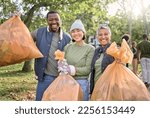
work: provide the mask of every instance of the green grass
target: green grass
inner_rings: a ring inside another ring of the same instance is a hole
[[[0,67],[0,101],[31,101],[35,100],[35,94],[37,82],[34,78],[34,71],[30,72],[24,72],[20,71],[22,70],[23,63],[19,63],[21,64],[17,64],[8,66]],[[141,68],[139,64],[139,73],[141,70]]]
[[[0,67],[0,101],[24,101],[22,100],[29,101],[27,100],[31,101],[35,99],[35,94],[37,81],[34,78],[34,72],[23,72],[21,71],[23,64],[24,63],[19,63],[21,64],[17,64],[8,66]]]

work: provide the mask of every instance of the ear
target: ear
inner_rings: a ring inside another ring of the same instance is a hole
[[[62,20],[60,18],[60,26],[62,26]]]

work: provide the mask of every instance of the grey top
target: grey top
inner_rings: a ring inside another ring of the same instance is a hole
[[[58,43],[60,39],[61,41],[61,32],[59,33],[53,33],[53,35],[51,45],[48,56],[48,60],[45,71],[45,74],[56,76],[58,76],[59,75],[57,67],[57,60],[55,60],[55,55],[54,54],[55,52],[58,48]],[[34,41],[36,42],[37,33],[38,29],[36,30],[32,32],[31,31],[31,35]],[[49,28],[47,27],[48,32],[49,30]]]
[[[55,52],[58,48],[59,34],[58,33],[54,33],[52,40],[51,46],[49,52],[48,57],[48,61],[46,66],[45,73],[49,75],[58,76],[59,72],[58,74],[57,64],[57,60],[55,60],[55,55],[54,54]]]

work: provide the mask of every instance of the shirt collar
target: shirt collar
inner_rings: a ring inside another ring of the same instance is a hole
[[[107,49],[110,45],[110,43],[106,44],[103,48],[100,44],[100,48],[99,46],[100,49],[99,52],[103,53],[106,52]]]
[[[61,26],[59,32],[60,40],[64,39],[63,38],[63,32]],[[47,26],[47,31],[50,32],[49,30],[49,26]]]

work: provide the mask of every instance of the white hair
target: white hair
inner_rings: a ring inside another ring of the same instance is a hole
[[[99,28],[97,29],[97,33],[96,34],[98,35],[100,29],[104,29],[108,30],[108,31],[111,36],[111,31],[108,25],[106,24],[100,24]]]

